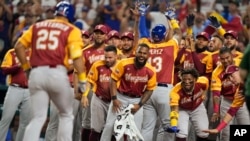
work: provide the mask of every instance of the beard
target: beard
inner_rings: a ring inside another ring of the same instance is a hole
[[[110,67],[114,66],[115,62],[115,61],[111,62],[105,62],[106,66],[109,67]]]
[[[199,48],[196,43],[195,46],[196,53],[200,53],[206,51],[208,47],[207,46],[202,48]]]
[[[129,47],[131,48],[122,48],[122,51],[126,53],[126,52],[130,52],[131,51],[133,47]]]
[[[95,39],[95,46],[100,46],[105,42],[103,41],[96,41]]]
[[[234,45],[230,47],[231,52],[232,51],[237,47]]]
[[[140,62],[138,59],[138,57],[135,57],[135,64],[136,68],[141,69],[139,68],[143,68],[147,62],[147,60],[144,60],[144,62]]]

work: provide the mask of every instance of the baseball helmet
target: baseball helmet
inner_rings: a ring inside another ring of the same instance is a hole
[[[157,25],[152,29],[151,34],[153,40],[157,42],[158,42],[164,39],[166,34],[166,30],[167,31],[165,26],[163,24],[159,24]]]
[[[55,15],[58,16],[63,16],[67,18],[70,22],[73,22],[74,20],[75,11],[73,5],[72,5],[67,1],[60,1],[56,6],[55,11]]]

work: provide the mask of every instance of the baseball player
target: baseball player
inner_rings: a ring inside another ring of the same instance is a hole
[[[131,58],[123,59],[115,66],[114,70],[111,74],[110,90],[112,102],[110,104],[108,111],[107,120],[101,137],[101,141],[110,141],[113,132],[115,120],[116,120],[117,113],[122,107],[126,107],[130,104],[134,104],[134,108],[131,110],[134,114],[134,119],[137,127],[140,132],[143,119],[144,118],[143,113],[143,108],[141,108],[146,102],[150,97],[152,93],[156,86],[156,73],[154,69],[151,65],[146,62],[149,56],[149,47],[145,44],[139,44],[136,52],[136,56]]]
[[[105,25],[99,24],[101,25],[96,25],[94,30],[93,35],[94,43],[84,48],[82,52],[83,52],[83,66],[85,67],[86,73],[87,75],[93,63],[100,60],[104,60],[104,49],[106,46],[105,42],[107,37],[108,31],[107,27]],[[82,114],[83,117],[82,122],[82,128],[83,126],[82,133],[82,141],[89,141],[89,137],[91,130],[91,117],[90,108],[91,106],[87,106],[89,107],[84,108]],[[77,77],[74,77],[74,81],[75,95],[78,95],[77,82],[78,81]],[[91,105],[92,94],[92,90],[90,90],[88,96],[88,100],[90,104]],[[81,96],[82,96],[82,94],[78,94]]]
[[[139,25],[140,37],[139,43],[145,43],[149,45],[150,49],[150,56],[149,61],[156,70],[157,76],[157,87],[150,98],[147,102],[143,107],[144,109],[144,113],[142,129],[142,136],[144,137],[145,141],[149,141],[156,140],[155,137],[153,140],[153,133],[157,120],[160,119],[161,127],[158,133],[157,137],[157,141],[161,141],[168,137],[169,141],[173,140],[174,138],[173,134],[165,134],[163,127],[168,126],[170,121],[169,116],[170,109],[169,102],[169,93],[173,85],[174,67],[174,61],[177,55],[178,49],[178,41],[174,38],[172,33],[174,29],[178,34],[179,26],[177,22],[174,18],[175,12],[171,10],[166,12],[166,17],[171,21],[171,26],[168,31],[165,26],[161,24],[155,26],[151,32],[151,39],[147,32],[146,23],[146,19],[145,15],[147,10],[147,6],[145,4],[141,4],[138,8],[141,16],[140,17]],[[176,37],[180,37],[177,34]],[[167,137],[163,136],[167,135]]]
[[[212,58],[209,52],[208,51],[198,52],[196,48],[195,41],[189,36],[190,37],[186,37],[187,47],[188,48],[183,48],[179,51],[175,61],[175,65],[180,67],[180,69],[194,68],[198,71],[200,75],[206,75],[207,72],[212,72]],[[197,35],[197,38],[199,38],[200,42],[209,42],[203,40],[207,40],[208,35],[207,33],[203,33],[204,35],[201,34]],[[174,81],[177,82],[181,80],[179,79],[177,80]],[[177,74],[178,76],[178,72],[176,72]],[[204,48],[206,48],[205,46]],[[204,38],[206,39],[203,39]]]
[[[86,76],[84,72],[81,49],[83,46],[80,30],[70,23],[73,21],[74,14],[74,7],[67,1],[60,1],[55,8],[55,19],[51,20],[46,20],[33,24],[19,39],[15,46],[15,51],[18,58],[20,60],[21,66],[29,78],[29,87],[32,106],[32,112],[33,116],[25,131],[24,138],[25,141],[34,141],[39,139],[42,127],[47,117],[47,112],[49,103],[49,99],[51,99],[59,111],[59,126],[57,136],[57,141],[65,140],[72,141],[73,119],[73,110],[72,106],[73,102],[73,95],[70,95],[71,91],[70,85],[67,74],[68,61],[69,57],[73,60],[73,64],[78,73],[79,89],[82,94],[85,90],[86,82]],[[25,49],[31,47],[31,51],[30,64],[25,56]]]
[[[104,48],[104,50],[105,60],[98,61],[93,64],[87,76],[87,80],[93,90],[93,95],[91,101],[91,128],[90,141],[95,141],[100,140],[102,130],[103,130],[105,124],[108,111],[108,108],[111,100],[109,83],[110,81],[110,77],[112,70],[116,63],[117,57],[117,50],[115,46],[110,45]],[[88,106],[88,100],[87,96],[88,92],[84,92],[87,94],[82,96],[82,104],[84,107]],[[88,90],[88,84],[86,89]]]
[[[7,132],[9,128],[11,122],[19,106],[20,106],[20,118],[19,125],[15,141],[22,141],[25,129],[29,122],[31,118],[31,109],[30,94],[28,88],[28,82],[24,72],[21,67],[19,61],[16,56],[15,51],[14,49],[10,49],[5,55],[4,59],[1,65],[1,69],[3,73],[3,74],[8,75],[8,88],[3,105],[3,110],[1,119],[0,124],[0,141],[5,141],[6,139]],[[28,58],[30,55],[30,50],[26,50],[25,55]]]
[[[86,30],[81,30],[82,34],[82,39],[84,44],[84,48],[88,46],[90,43],[90,33]]]
[[[129,57],[133,57],[134,55],[134,50],[136,45],[135,44],[134,40],[134,36],[132,32],[124,32],[121,36],[121,54],[119,54],[119,59],[127,58]]]
[[[244,86],[242,81],[240,77],[239,71],[239,67],[234,65],[230,65],[226,68],[224,76],[224,78],[228,78],[237,88],[235,90],[235,94],[233,98],[233,101],[225,116],[218,126],[214,129],[206,130],[203,131],[205,132],[213,134],[219,133],[222,130],[233,120],[233,118],[239,109],[243,106],[245,102],[245,98],[243,92]]]
[[[175,85],[172,89],[170,95],[170,107],[171,105],[170,119],[171,127],[167,128],[166,130],[167,132],[176,133],[176,141],[186,141],[187,135],[188,137],[188,132],[189,120],[191,120],[191,122],[194,126],[194,129],[196,133],[197,137],[197,141],[205,141],[208,136],[208,134],[201,131],[208,128],[208,123],[209,125],[206,108],[205,107],[203,101],[205,99],[207,90],[208,90],[209,82],[207,78],[205,77],[199,77],[199,73],[193,68],[190,69],[184,69],[181,73],[181,82]]]
[[[208,46],[209,51],[212,53],[213,69],[213,70],[220,64],[219,59],[219,49],[223,47],[223,39],[218,35],[213,35],[211,38],[211,39]]]
[[[212,76],[211,85],[211,89],[213,96],[213,115],[211,119],[211,121],[217,121],[221,115],[223,118],[232,103],[235,92],[235,86],[231,81],[226,78],[223,77],[224,72],[225,74],[225,69],[230,65],[234,65],[238,66],[241,60],[237,59],[233,59],[233,55],[230,49],[231,48],[223,47],[220,50],[219,54],[221,65],[217,66],[217,68],[213,71]],[[238,110],[235,118],[236,118],[238,124],[246,124],[250,122],[249,118],[249,114],[246,112],[246,105],[242,105],[244,106],[242,107]],[[221,140],[224,141],[228,141],[229,139],[229,126],[227,126],[222,130],[221,135]]]
[[[120,44],[121,42],[119,32],[115,30],[111,30],[111,32],[110,30],[108,34],[107,37],[108,35],[107,43],[108,45],[112,45],[116,46],[119,51],[121,49],[120,46],[121,48]]]
[[[216,28],[217,32],[221,35],[220,36],[224,37],[224,45],[229,48],[230,48],[235,58],[240,59],[243,57],[243,53],[236,50],[237,45],[238,41],[238,36],[236,31],[231,30],[225,31],[225,30],[221,25],[216,17],[212,16],[211,16],[207,19],[209,20],[211,25],[215,28]]]

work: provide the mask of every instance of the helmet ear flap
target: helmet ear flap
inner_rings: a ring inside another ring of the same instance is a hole
[[[165,39],[165,37],[167,33],[166,27],[164,25],[160,24],[158,25],[157,25],[152,29],[151,34],[152,39],[156,42],[163,41],[161,40]]]

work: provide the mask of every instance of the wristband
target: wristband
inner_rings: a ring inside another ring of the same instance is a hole
[[[78,76],[78,80],[81,81],[85,81],[86,79],[86,73],[84,71],[82,74],[81,72]]]
[[[143,106],[143,103],[141,101],[137,104],[141,107]]]
[[[90,90],[90,88],[88,86],[86,90],[82,95],[83,96],[87,97]]]
[[[219,132],[227,126],[227,123],[224,121],[222,121],[218,126],[217,128],[216,128]]]
[[[170,22],[173,29],[179,29],[179,25],[177,20],[173,19],[170,21]]]
[[[187,34],[188,35],[192,35],[193,32],[191,27],[187,28],[187,32],[186,30]]]
[[[217,28],[217,30],[219,34],[219,35],[223,36],[226,32],[225,29],[220,26],[221,27]]]
[[[30,69],[31,68],[29,63],[24,63],[26,64],[22,64],[21,66],[24,71],[26,71]]]
[[[112,100],[116,100],[117,98],[116,94],[115,96],[112,96],[111,98]]]
[[[178,122],[178,119],[179,115],[177,111],[171,111],[170,114],[170,125],[173,126],[177,126]]]
[[[219,113],[219,104],[214,104],[214,109],[213,107],[214,113]]]

